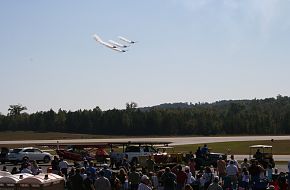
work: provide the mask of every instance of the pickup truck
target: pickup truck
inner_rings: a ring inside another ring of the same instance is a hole
[[[155,154],[153,153],[158,153],[152,146],[148,146],[146,145],[142,146],[132,145],[128,145],[127,147],[126,145],[125,151],[121,153],[113,152],[111,152],[110,157],[115,161],[116,165],[121,165],[122,162],[125,157],[131,165],[137,165],[139,161],[139,157],[142,156],[147,156]]]
[[[152,155],[156,163],[165,162],[168,158],[168,157],[167,153],[161,153],[156,150],[153,146],[149,145],[139,145],[141,146],[135,145],[127,145],[123,153],[116,153],[109,155],[115,160],[116,164],[116,165],[120,166],[124,158],[126,158],[131,165],[138,165],[140,162],[140,158],[148,157],[148,156]]]

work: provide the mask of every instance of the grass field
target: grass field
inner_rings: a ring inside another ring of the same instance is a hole
[[[290,155],[290,140],[277,140],[273,142],[272,142],[268,140],[266,141],[243,141],[237,142],[239,141],[231,142],[227,142],[211,143],[207,144],[209,148],[210,148],[212,152],[217,152],[229,154],[235,154],[248,155],[250,150],[249,151],[249,146],[254,145],[262,144],[263,145],[272,145],[273,147],[273,154],[280,155]],[[175,146],[174,151],[177,152],[186,152],[191,151],[195,152],[198,147],[199,146],[203,147],[203,144],[197,144],[193,145],[185,145]]]
[[[109,136],[99,135],[79,134],[67,133],[49,132],[41,133],[37,132],[27,131],[15,131],[17,132],[10,131],[6,131],[4,132],[0,132],[0,140],[3,141],[23,140],[46,140],[65,139],[83,139],[102,138],[122,138],[119,136]]]
[[[249,154],[249,146],[254,145],[260,144],[271,145],[273,146],[273,154],[280,155],[290,155],[290,140],[276,140],[272,142],[268,140],[266,141],[253,141],[229,142],[209,143],[208,146],[212,152],[217,152],[231,154],[245,154],[245,155]],[[16,131],[18,132],[6,131],[0,133],[0,141],[23,140],[39,140],[39,139],[43,140],[66,139],[77,139],[108,138],[126,138],[126,136],[113,136],[95,135],[81,134],[61,133],[53,132],[43,133]],[[175,146],[173,152],[188,152],[190,151],[195,152],[198,146],[203,146],[203,144],[197,144],[193,145],[183,145]]]

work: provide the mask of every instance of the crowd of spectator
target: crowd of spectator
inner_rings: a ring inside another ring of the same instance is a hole
[[[67,161],[57,156],[51,161],[51,167],[45,172],[49,172],[63,176],[66,182],[66,189],[71,190],[150,190],[154,189],[163,190],[229,190],[233,189],[246,190],[252,189],[257,190],[267,189],[284,190],[288,189],[288,173],[279,172],[270,166],[264,168],[258,161],[248,161],[246,157],[241,164],[231,155],[229,160],[223,160],[221,156],[217,162],[216,167],[206,166],[199,170],[196,170],[194,156],[192,155],[184,165],[177,165],[171,168],[167,167],[164,169],[157,168],[155,162],[150,155],[146,162],[146,166],[142,168],[138,168],[134,165],[130,165],[126,158],[121,166],[118,170],[112,165],[103,164],[98,166],[96,162],[85,160],[81,162],[76,162],[70,166]],[[11,172],[12,174],[19,173],[28,173],[36,175],[44,171],[39,167],[35,161],[24,160],[19,169],[14,167]],[[8,170],[4,165],[3,170]]]

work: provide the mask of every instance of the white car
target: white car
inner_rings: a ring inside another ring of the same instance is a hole
[[[25,159],[31,160],[35,160],[38,162],[43,161],[41,162],[47,163],[52,159],[52,155],[50,153],[44,152],[37,148],[31,147],[28,147],[24,148],[16,148],[12,150],[12,151],[8,153],[8,158],[9,162],[17,163],[22,161]]]

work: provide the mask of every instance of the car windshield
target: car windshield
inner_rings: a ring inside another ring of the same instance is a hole
[[[13,153],[18,153],[23,149],[17,148],[15,149],[14,149],[10,152]]]

